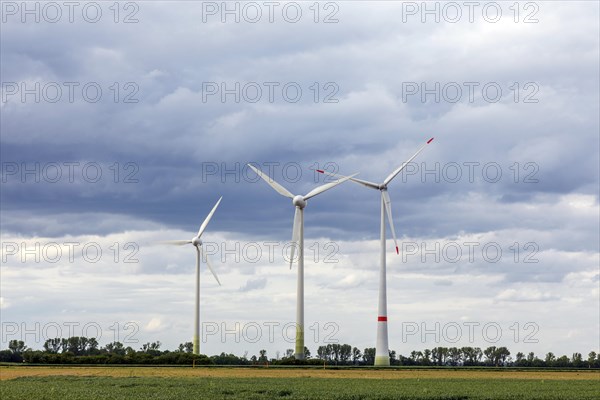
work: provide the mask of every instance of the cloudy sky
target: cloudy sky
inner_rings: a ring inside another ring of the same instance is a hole
[[[60,3],[2,2],[1,49],[2,266],[1,275],[2,348],[13,338],[39,349],[47,337],[76,335],[99,336],[102,344],[118,339],[135,348],[159,339],[167,350],[192,339],[194,249],[157,246],[156,241],[191,238],[220,195],[224,198],[203,239],[222,282],[221,288],[203,266],[201,289],[202,353],[254,354],[266,348],[271,356],[293,346],[290,325],[295,319],[296,270],[286,267],[294,208],[245,166],[250,161],[294,193],[304,194],[325,181],[314,170],[318,168],[380,182],[431,137],[436,139],[389,186],[401,254],[396,255],[388,239],[388,310],[391,348],[402,354],[437,346],[506,346],[513,351],[566,354],[598,350],[600,322],[599,181],[599,7],[597,2],[478,2],[470,7],[462,3],[422,2],[160,2],[82,2],[70,8]],[[305,212],[306,259],[305,278],[306,345],[315,353],[318,345],[336,340],[362,348],[375,346],[379,248],[379,193],[347,182],[311,200]]]

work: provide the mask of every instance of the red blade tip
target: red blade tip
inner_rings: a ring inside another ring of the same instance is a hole
[[[427,145],[428,144],[434,140],[433,136],[432,138],[431,138],[427,141]]]
[[[397,245],[396,247],[396,251],[398,255],[399,254],[399,250]]]
[[[319,169],[315,170],[320,173],[324,174],[324,171]]]

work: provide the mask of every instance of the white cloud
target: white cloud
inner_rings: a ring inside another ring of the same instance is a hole
[[[540,292],[539,290],[531,289],[518,290],[516,289],[508,289],[503,291],[496,296],[497,299],[502,301],[517,302],[529,301],[538,302],[550,301],[559,300],[559,298],[553,295],[549,292]]]
[[[597,345],[599,288],[598,207],[598,3],[540,2],[537,23],[515,23],[507,2],[501,22],[490,24],[477,13],[475,23],[422,22],[419,14],[403,22],[402,3],[339,2],[338,24],[313,23],[310,8],[300,23],[221,23],[219,16],[202,23],[201,4],[140,4],[139,24],[114,24],[110,18],[99,23],[22,24],[19,17],[2,26],[3,78],[4,82],[97,82],[103,87],[103,100],[97,103],[64,100],[56,103],[21,101],[19,94],[2,103],[2,161],[21,163],[99,162],[104,178],[93,185],[79,177],[73,182],[23,181],[22,174],[3,175],[2,192],[2,297],[3,321],[22,323],[100,323],[105,341],[133,333],[141,342],[161,340],[168,349],[190,340],[194,292],[194,251],[153,245],[157,241],[191,237],[219,194],[225,198],[206,235],[205,246],[224,285],[220,288],[203,265],[201,271],[201,320],[240,333],[253,322],[292,322],[295,317],[296,270],[289,270],[281,248],[290,234],[292,207],[265,185],[237,172],[238,165],[276,163],[275,177],[283,176],[282,165],[292,162],[302,166],[302,178],[281,183],[299,193],[317,185],[314,168],[329,163],[343,173],[361,172],[360,178],[379,181],[411,155],[431,135],[437,138],[418,158],[418,173],[399,176],[389,187],[396,227],[405,258],[396,255],[388,238],[388,291],[391,344],[399,352],[435,345],[417,335],[403,342],[402,322],[446,326],[471,322],[500,324],[507,345],[527,351],[583,352]],[[346,184],[311,201],[306,214],[306,317],[321,341],[333,325],[338,339],[362,347],[373,346],[377,300],[379,257],[379,194]],[[298,83],[304,92],[298,103],[264,98],[256,103],[202,99],[204,82],[259,82]],[[223,339],[221,330],[202,345],[208,353],[273,350],[293,347],[280,335],[271,343],[264,332],[259,344]],[[418,94],[405,99],[406,83],[419,82],[429,88],[454,82],[465,90],[457,103]],[[450,162],[462,166],[462,178],[453,184],[440,173],[422,174],[438,164],[441,172]],[[263,255],[253,262],[226,252],[238,242],[237,255],[255,241]],[[536,323],[538,344],[514,342],[515,323],[522,339],[527,322]],[[498,83],[504,94],[498,102],[485,101],[481,88],[487,83]],[[497,183],[487,181],[481,166],[497,162],[503,174]],[[481,248],[497,242],[503,256],[494,263]],[[137,84],[136,103],[123,103],[128,81]],[[81,249],[93,242],[103,251],[96,262]],[[135,183],[124,183],[127,162],[138,168]],[[466,95],[465,82],[478,82],[472,102]],[[39,260],[22,252],[40,243]],[[479,162],[472,182],[464,163]],[[79,242],[72,261],[68,257],[70,242]],[[280,241],[271,258],[267,241]],[[333,87],[336,103],[323,102]],[[220,169],[213,175],[206,175],[207,163]],[[478,243],[471,261],[468,243]],[[477,345],[488,344],[478,330]],[[523,181],[534,170],[535,183]],[[58,249],[62,252],[57,261],[49,261]],[[457,247],[463,256],[451,261]],[[527,94],[538,102],[524,103]],[[116,81],[120,98],[114,102]],[[121,174],[114,180],[116,162]],[[515,81],[520,89],[515,103]]]

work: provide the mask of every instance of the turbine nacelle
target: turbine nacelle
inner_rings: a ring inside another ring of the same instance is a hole
[[[304,197],[300,195],[296,195],[292,200],[294,206],[295,206],[301,209],[305,208],[307,204],[307,202],[304,198]]]
[[[194,237],[191,242],[194,246],[201,246],[202,244],[202,242],[200,238],[198,237]]]

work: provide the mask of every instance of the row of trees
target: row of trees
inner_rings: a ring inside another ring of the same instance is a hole
[[[588,354],[586,360],[581,353],[574,353],[570,358],[565,355],[557,357],[551,352],[547,353],[543,359],[538,358],[533,352],[526,354],[518,352],[513,359],[508,348],[491,346],[483,350],[478,347],[437,347],[420,351],[412,351],[409,356],[398,355],[393,350],[389,352],[391,365],[436,366],[491,366],[500,367],[505,366],[528,367],[551,367],[600,368],[600,355],[593,351]],[[341,365],[373,365],[375,357],[375,348],[367,348],[361,353],[360,349],[346,344],[330,344],[325,346],[320,346],[317,351],[317,357],[322,360]]]
[[[261,350],[258,355],[248,356],[247,352],[242,356],[222,353],[214,356],[192,355],[193,346],[191,342],[181,343],[175,351],[161,350],[162,343],[158,341],[144,344],[137,350],[120,342],[112,342],[100,348],[96,338],[76,337],[50,339],[45,342],[42,350],[29,349],[23,341],[11,340],[7,350],[0,351],[0,362],[16,362],[62,364],[192,364],[239,365],[268,364],[298,364],[373,365],[375,358],[375,348],[366,348],[362,351],[348,344],[329,344],[318,347],[316,357],[312,358],[310,350],[305,347],[305,361],[294,360],[292,348],[287,350],[282,354],[277,351],[274,358],[269,358],[266,350]],[[585,357],[580,353],[573,353],[571,357],[565,355],[558,357],[550,352],[540,359],[532,351],[526,355],[519,351],[513,358],[508,348],[492,346],[482,350],[478,347],[436,347],[422,351],[412,351],[409,356],[398,355],[394,350],[389,352],[391,365],[435,366],[549,367],[574,368],[600,368],[600,354],[592,351]]]

